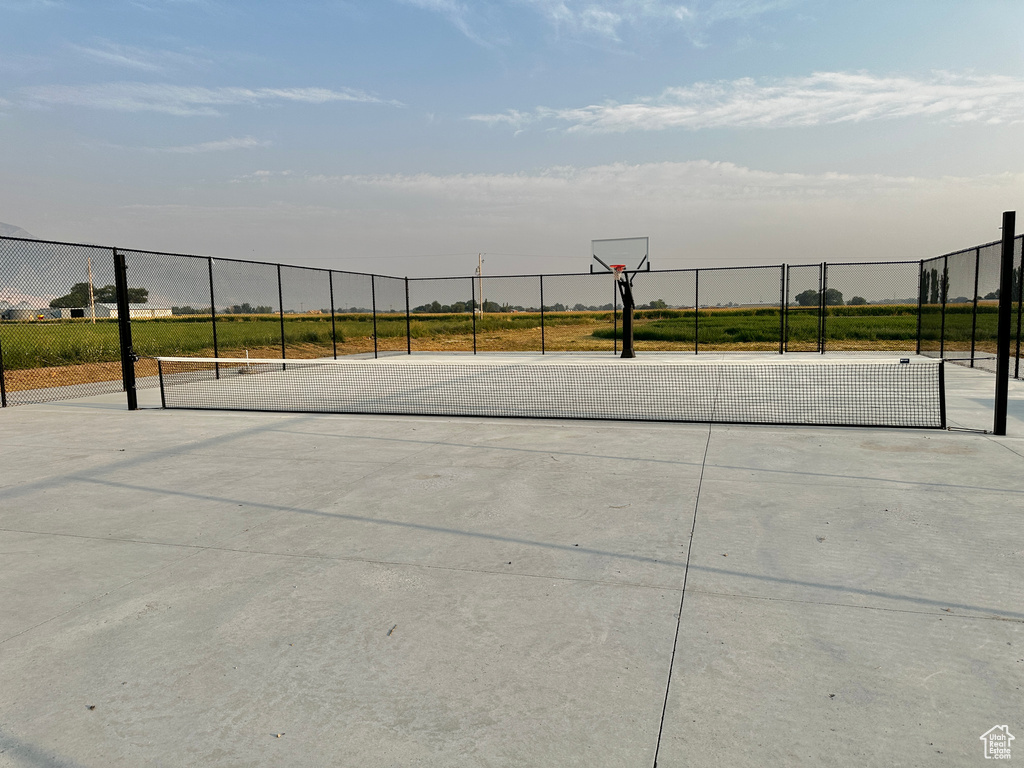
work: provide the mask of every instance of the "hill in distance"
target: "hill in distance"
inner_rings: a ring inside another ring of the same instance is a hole
[[[0,236],[27,238],[34,238],[34,235],[23,229],[17,226],[0,222]]]

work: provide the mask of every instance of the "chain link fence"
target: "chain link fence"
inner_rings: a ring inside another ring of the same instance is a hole
[[[621,300],[611,274],[599,273],[409,279],[278,264],[0,237],[0,401],[5,406],[112,392],[123,390],[122,333],[139,359],[134,365],[137,387],[156,386],[154,356],[241,357],[293,359],[437,352],[481,353],[620,352],[622,338]],[[634,336],[636,351],[729,351],[758,353],[876,351],[924,354],[994,371],[1001,248],[998,241],[923,261],[764,266],[633,272]],[[1015,242],[1010,376],[1021,377],[1020,354],[1022,307],[1021,236]],[[118,296],[117,258],[125,261],[124,296]],[[119,318],[118,299],[123,299],[129,317]]]

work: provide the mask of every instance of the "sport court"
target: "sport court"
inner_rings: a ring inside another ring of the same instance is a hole
[[[578,766],[967,765],[983,761],[981,735],[997,724],[1024,730],[1024,549],[1024,385],[1010,381],[1008,438],[958,431],[478,418],[160,410],[157,389],[140,390],[140,412],[125,411],[122,394],[7,409],[2,415],[0,523],[0,766],[134,766],[143,765]],[[946,382],[950,427],[990,429],[993,379],[986,373],[948,364]]]

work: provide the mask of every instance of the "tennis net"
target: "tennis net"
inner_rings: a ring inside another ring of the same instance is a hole
[[[946,428],[943,365],[942,360],[856,359],[828,361],[785,360],[616,359],[580,359],[552,357],[523,359],[447,358],[401,357],[372,360],[267,360],[188,358],[158,358],[162,404],[166,408],[412,415],[501,417],[933,428]]]

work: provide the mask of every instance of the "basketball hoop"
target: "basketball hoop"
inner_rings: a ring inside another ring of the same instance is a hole
[[[615,278],[616,280],[620,279],[623,272],[626,268],[626,265],[622,264],[613,265],[609,265],[614,272]]]

